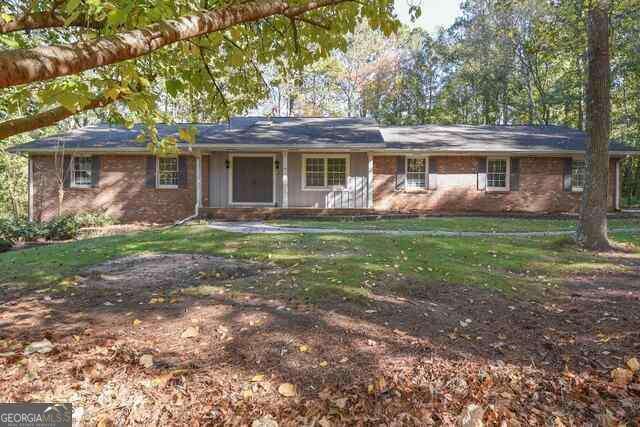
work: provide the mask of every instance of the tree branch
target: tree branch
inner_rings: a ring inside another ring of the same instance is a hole
[[[340,4],[352,0],[311,0],[293,7],[286,1],[272,1],[256,1],[240,4],[235,4],[202,13],[183,17],[176,20],[165,20],[140,29],[125,32],[95,41],[84,41],[69,45],[58,45],[46,46],[29,49],[14,49],[0,52],[0,89],[38,81],[44,81],[144,56],[166,46],[210,33],[217,32],[245,22],[252,22],[276,15],[282,15],[292,18],[310,11]]]
[[[105,97],[100,97],[93,100],[86,105],[77,110],[73,111],[61,106],[29,116],[5,121],[0,123],[0,140],[26,132],[53,125],[80,112],[91,110],[104,107],[114,102],[124,98],[124,93],[114,99]]]
[[[225,108],[225,113],[227,121],[230,126],[231,121],[229,107],[225,96],[222,90],[214,76],[208,64],[205,56],[201,47],[199,50],[200,56],[205,69],[211,80],[217,92],[218,93]]]

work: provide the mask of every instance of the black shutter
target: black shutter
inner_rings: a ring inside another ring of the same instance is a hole
[[[520,158],[510,158],[510,191],[520,191]]]
[[[477,175],[477,189],[482,191],[486,190],[487,182],[487,158],[485,157],[478,158]]]
[[[146,156],[146,170],[145,183],[145,187],[150,188],[156,188],[156,158],[153,156]]]
[[[437,181],[438,177],[437,170],[437,159],[432,157],[429,157],[428,173],[428,181],[427,185],[428,189],[433,190],[437,189]]]
[[[405,187],[406,174],[405,169],[405,156],[397,156],[396,161],[396,190],[399,191],[404,189]]]
[[[178,159],[178,184],[179,188],[186,188],[187,186],[187,160],[186,156],[179,156]]]
[[[563,185],[563,189],[567,192],[571,192],[572,190],[572,165],[573,159],[571,158],[565,158],[564,161]]]
[[[63,158],[63,167],[62,171],[63,175],[63,187],[65,188],[70,188],[72,170],[71,157],[66,155]]]
[[[92,159],[92,171],[91,175],[92,183],[92,187],[95,188],[99,187],[100,175],[101,164],[101,160],[100,156],[93,156]]]

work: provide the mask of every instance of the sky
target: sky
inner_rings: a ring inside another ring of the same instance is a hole
[[[395,0],[395,6],[398,16],[402,22],[411,27],[420,27],[428,31],[433,34],[437,31],[438,27],[447,27],[453,23],[460,10],[459,6],[460,0]],[[410,19],[409,10],[410,3],[413,4],[417,3],[421,5],[422,16],[418,20],[412,23]]]

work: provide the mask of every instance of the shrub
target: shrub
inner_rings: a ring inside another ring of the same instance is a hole
[[[67,215],[58,217],[45,224],[46,233],[45,238],[48,240],[67,240],[76,238],[81,227],[81,225],[77,217],[73,215]]]
[[[111,225],[115,224],[115,220],[110,216],[103,212],[87,212],[85,213],[81,213],[76,215],[76,219],[81,227],[102,227]]]
[[[47,232],[45,223],[34,222],[30,222],[22,218],[9,218],[0,220],[0,239],[11,241],[32,241],[46,238]]]
[[[12,242],[8,241],[9,240],[0,239],[0,253],[6,252],[11,249],[13,245]]]

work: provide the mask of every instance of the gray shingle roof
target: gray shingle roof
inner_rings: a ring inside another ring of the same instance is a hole
[[[231,148],[298,148],[327,149],[355,148],[398,151],[407,150],[426,150],[436,152],[524,152],[542,153],[584,152],[587,135],[583,131],[557,126],[504,126],[428,125],[379,128],[373,120],[346,118],[284,118],[242,117],[232,119],[230,124],[193,124],[157,125],[160,136],[177,135],[179,129],[189,126],[197,127],[196,145]],[[63,143],[66,150],[145,150],[146,146],[135,140],[142,130],[142,125],[127,129],[123,127],[107,125],[98,125],[77,129],[65,134],[49,137],[14,147],[12,151],[21,152],[44,150],[54,150]],[[640,152],[640,150],[612,141],[609,146],[612,152]]]
[[[381,129],[387,148],[400,149],[422,149],[426,147],[433,151],[467,151],[490,152],[508,152],[517,151],[540,152],[585,151],[587,136],[585,132],[570,128],[558,126],[483,126],[461,125],[424,125],[420,126],[386,127]],[[636,151],[633,147],[611,141],[610,146],[610,151]]]
[[[196,145],[263,146],[293,147],[336,148],[355,146],[375,146],[384,147],[380,132],[374,121],[344,118],[283,118],[244,117],[232,119],[230,124],[193,124],[157,125],[160,137],[177,136],[180,129],[193,126],[197,129]],[[77,129],[65,134],[52,136],[15,147],[20,151],[54,149],[64,143],[65,150],[84,149],[110,149],[119,150],[136,149],[145,150],[145,145],[135,140],[144,127],[137,125],[130,129],[121,126],[97,125]]]

